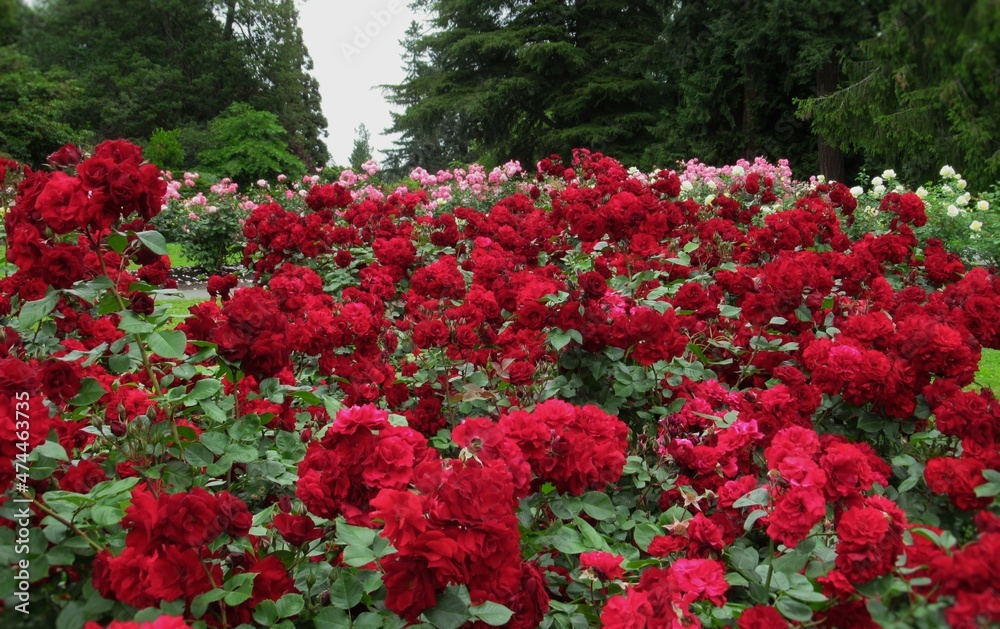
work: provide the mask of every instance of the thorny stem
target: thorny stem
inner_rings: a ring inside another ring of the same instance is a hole
[[[28,493],[22,491],[22,496],[31,499],[33,504],[48,515],[69,528],[75,533],[85,540],[92,548],[99,552],[106,549],[91,539],[80,529],[75,525],[40,502],[36,498],[32,498]]]
[[[151,381],[154,391],[157,396],[162,396],[163,392],[158,379],[152,367],[147,350],[137,334],[132,334],[136,341],[144,367]],[[88,232],[89,238],[97,251],[97,255],[103,275],[110,279],[100,243],[94,239],[93,235]],[[116,282],[112,281],[111,290],[119,306],[120,310],[126,310],[126,305],[118,289]]]

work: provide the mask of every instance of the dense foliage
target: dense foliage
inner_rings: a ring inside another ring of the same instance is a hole
[[[112,140],[86,156],[69,146],[52,155],[52,171],[2,167],[22,180],[5,222],[11,273],[0,281],[0,422],[4,429],[0,549],[5,563],[26,560],[25,575],[0,566],[0,582],[30,591],[33,626],[96,627],[117,618],[161,627],[318,626],[705,627],[971,627],[999,623],[1000,496],[1000,409],[991,391],[971,389],[982,347],[1000,348],[1000,279],[983,268],[969,268],[935,241],[921,246],[913,232],[929,220],[919,194],[884,190],[876,210],[888,219],[883,229],[852,238],[845,230],[858,210],[855,195],[842,184],[795,184],[786,164],[744,163],[718,170],[692,162],[683,172],[631,173],[611,158],[581,150],[570,163],[546,157],[530,175],[517,166],[412,172],[412,188],[380,190],[355,173],[256,205],[243,227],[254,286],[238,287],[235,277],[213,277],[207,300],[178,322],[162,303],[170,265],[161,235],[149,229],[169,187],[133,144]],[[22,620],[14,594],[4,600],[4,617]]]
[[[812,127],[845,149],[860,152],[874,164],[893,165],[908,179],[925,180],[934,174],[941,162],[960,166],[974,185],[984,188],[1000,179],[1000,113],[997,96],[1000,89],[1000,8],[991,0],[894,1],[880,21],[879,36],[863,42],[863,56],[846,66],[848,79],[834,94],[819,94],[803,103],[802,112],[813,119]]]
[[[181,167],[196,167],[200,141],[192,136],[206,134],[208,124],[235,101],[275,115],[281,125],[283,150],[310,164],[324,165],[330,156],[323,142],[327,123],[321,112],[317,81],[309,74],[313,64],[303,43],[293,0],[166,0],[153,3],[130,0],[45,0],[28,7],[15,0],[6,0],[0,4],[0,20],[8,6],[14,26],[6,35],[13,49],[4,49],[4,55],[16,54],[23,62],[2,72],[6,81],[21,83],[51,77],[71,77],[77,90],[70,95],[54,86],[47,100],[27,93],[18,104],[18,114],[28,122],[4,127],[8,136],[0,144],[0,152],[39,165],[47,154],[35,147],[40,139],[125,137],[146,143],[157,129],[177,130],[185,152]]]

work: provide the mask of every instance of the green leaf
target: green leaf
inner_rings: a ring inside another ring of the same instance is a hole
[[[215,457],[209,449],[200,443],[189,445],[185,450],[183,455],[184,459],[193,466],[197,468],[207,467],[215,461]]]
[[[755,522],[760,519],[767,515],[767,511],[763,509],[756,509],[749,515],[744,524],[744,530],[749,531],[752,527]]]
[[[126,310],[121,313],[121,319],[119,323],[118,328],[124,332],[130,334],[147,334],[151,332],[155,329],[154,325],[142,319],[131,310]]]
[[[135,233],[138,240],[153,252],[159,255],[168,255],[167,244],[163,235],[156,231],[145,231]]]
[[[223,599],[226,595],[226,591],[220,588],[215,588],[198,596],[192,601],[191,608],[192,615],[196,618],[201,618],[207,610],[208,606],[212,603]]]
[[[278,618],[277,604],[273,601],[266,599],[260,602],[253,610],[253,619],[260,624],[270,627],[274,625]]]
[[[342,609],[351,609],[360,602],[364,594],[364,589],[361,583],[355,575],[345,570],[340,570],[336,579],[332,582],[329,590],[330,596],[330,601],[333,606]]]
[[[591,517],[599,521],[603,521],[615,516],[616,512],[611,500],[606,494],[598,492],[589,492],[582,497],[583,505],[583,510]]]
[[[769,502],[769,497],[768,490],[762,487],[753,490],[737,500],[733,504],[733,508],[741,508],[755,506],[766,506]]]
[[[507,623],[513,615],[513,611],[501,604],[491,601],[487,601],[482,604],[468,608],[473,617],[491,626],[501,626]]]
[[[561,552],[568,554],[579,554],[592,549],[583,543],[580,534],[574,529],[563,526],[557,528],[549,533],[539,540],[555,548]]]
[[[258,449],[254,446],[244,444],[234,443],[227,447],[226,452],[232,459],[235,463],[250,463],[255,461],[259,458]]]
[[[449,589],[437,597],[437,603],[435,607],[426,611],[425,615],[430,622],[439,629],[460,629],[471,617],[469,605],[450,589]]]
[[[106,242],[113,251],[120,254],[125,251],[128,245],[128,239],[125,235],[118,232],[113,232],[106,238]]]
[[[226,450],[230,443],[228,435],[218,432],[211,431],[202,433],[200,437],[200,441],[202,445],[214,454],[221,456]]]
[[[191,400],[198,401],[206,399],[218,393],[222,388],[222,384],[219,380],[211,379],[203,379],[196,382],[192,390],[187,394],[186,399]]]
[[[811,608],[803,603],[788,597],[782,597],[776,602],[775,607],[782,615],[791,620],[802,622],[806,622],[812,619],[813,612]]]
[[[287,618],[295,615],[299,613],[304,609],[305,604],[302,594],[291,593],[283,596],[277,601],[277,612],[279,618]]]
[[[149,348],[155,353],[165,358],[180,358],[184,356],[187,342],[186,334],[182,331],[176,330],[166,330],[151,333],[147,340]]]
[[[34,450],[38,455],[57,460],[69,460],[68,454],[63,446],[57,442],[50,441],[46,441],[35,448]]]
[[[358,527],[348,524],[342,520],[338,520],[336,530],[336,541],[341,544],[347,546],[358,546],[366,548],[370,548],[378,535],[378,531],[362,527]]]
[[[95,505],[91,510],[91,516],[93,520],[97,525],[107,527],[118,524],[124,516],[124,511],[119,507],[111,505]]]
[[[821,593],[811,589],[794,589],[786,591],[787,595],[801,601],[808,602],[824,602],[829,599]]]
[[[18,318],[19,322],[22,328],[30,328],[39,322],[53,310],[59,299],[59,292],[51,291],[46,296],[39,300],[29,301],[22,305]]]

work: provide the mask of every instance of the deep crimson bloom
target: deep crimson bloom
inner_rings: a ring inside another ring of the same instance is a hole
[[[287,542],[295,546],[302,546],[322,537],[323,531],[316,526],[311,517],[307,515],[296,515],[285,513],[277,513],[272,521],[274,527]]]
[[[778,629],[789,626],[788,621],[784,619],[778,611],[773,607],[761,605],[756,605],[743,611],[737,621],[737,625],[739,629]]]
[[[194,548],[211,541],[224,530],[220,522],[216,497],[200,487],[196,487],[190,491],[170,495],[162,509],[161,518],[163,537],[173,543],[190,548]]]
[[[76,465],[71,465],[58,483],[61,490],[84,494],[88,493],[95,485],[108,479],[107,475],[104,471],[98,464],[91,460],[86,459],[78,461]]]

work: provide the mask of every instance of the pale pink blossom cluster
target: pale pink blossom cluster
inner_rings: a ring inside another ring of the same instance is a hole
[[[697,158],[681,163],[684,169],[678,172],[681,181],[698,182],[713,182],[721,188],[727,187],[738,180],[743,181],[748,174],[756,173],[762,176],[773,176],[776,183],[781,183],[785,188],[797,183],[792,178],[792,172],[787,159],[780,159],[776,164],[772,164],[763,157],[756,157],[753,163],[741,158],[734,164],[720,167],[716,167],[701,163]]]
[[[230,194],[236,194],[239,185],[228,178],[225,178],[210,187],[210,192],[221,195]]]

